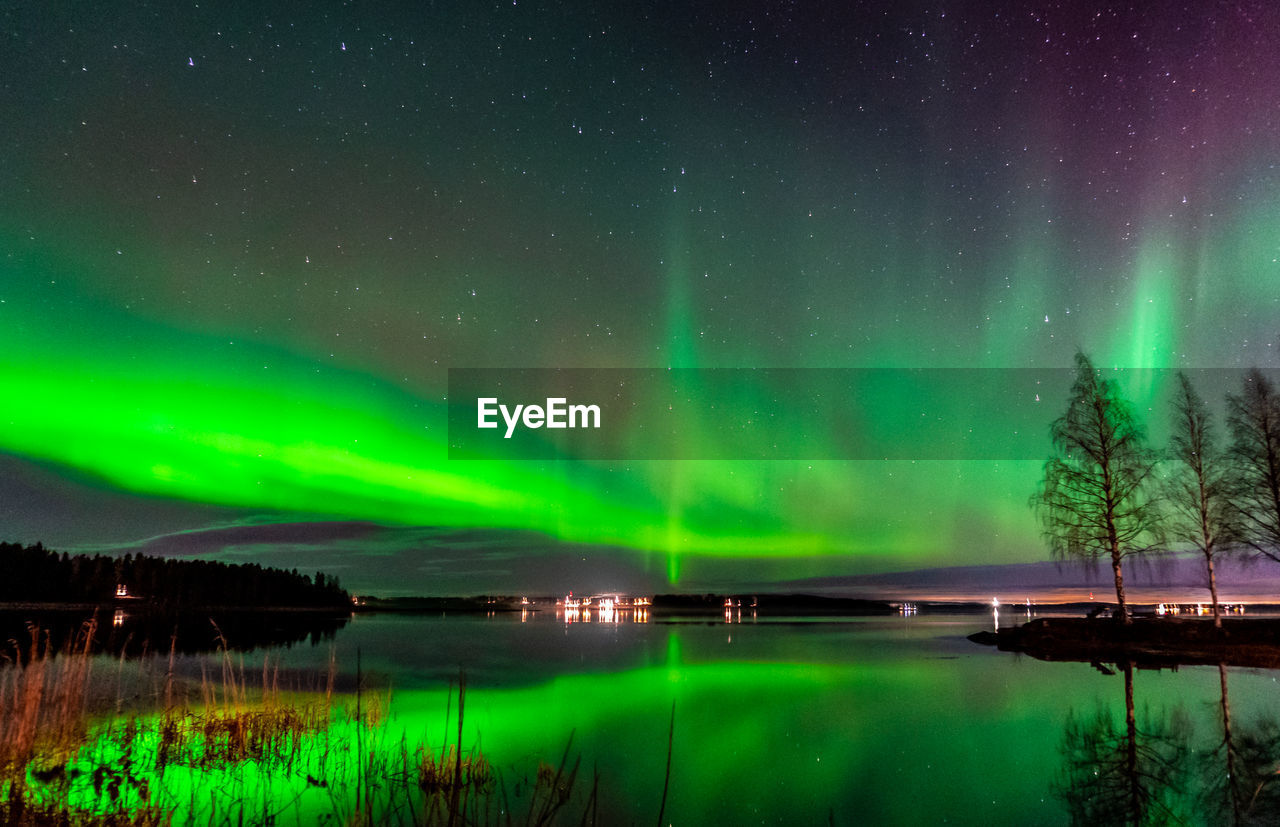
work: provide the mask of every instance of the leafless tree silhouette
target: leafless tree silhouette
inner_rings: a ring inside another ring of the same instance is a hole
[[[1076,353],[1076,377],[1067,411],[1050,428],[1056,454],[1045,463],[1043,484],[1032,499],[1044,528],[1044,535],[1055,558],[1110,559],[1120,616],[1126,624],[1130,620],[1126,603],[1122,565],[1126,556],[1153,550],[1163,541],[1158,508],[1150,493],[1154,483],[1155,454],[1146,446],[1144,430],[1112,381],[1101,377],[1086,355]]]

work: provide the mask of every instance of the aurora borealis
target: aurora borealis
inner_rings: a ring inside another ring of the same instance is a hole
[[[338,549],[352,564],[338,573],[349,587],[432,592],[442,571],[453,589],[493,589],[514,556],[588,578],[627,572],[653,586],[721,584],[971,563],[1030,562],[1046,556],[1026,502],[1040,468],[1038,461],[450,461],[445,418],[448,368],[1066,368],[1079,347],[1103,367],[1280,368],[1280,49],[1280,10],[1264,2],[1197,4],[1179,9],[1080,3],[547,4],[516,2],[297,6],[14,3],[0,11],[0,453],[0,538],[67,548],[194,550],[299,566]],[[386,527],[386,547],[343,534],[348,521]],[[835,435],[813,433],[813,454],[837,456]],[[235,542],[220,549],[189,539],[233,529]],[[305,539],[281,540],[271,526],[306,523]]]

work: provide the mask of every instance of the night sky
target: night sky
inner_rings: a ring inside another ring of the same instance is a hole
[[[743,462],[456,462],[446,458],[446,370],[451,367],[1068,367],[1078,347],[1103,367],[1280,367],[1280,7],[1266,2],[1155,4],[923,3],[539,4],[505,3],[257,4],[7,3],[0,18],[0,538],[75,550],[203,555],[335,572],[349,588],[405,594],[572,588],[711,588],[944,565],[1040,561],[1046,554],[1028,503],[1040,462]]]

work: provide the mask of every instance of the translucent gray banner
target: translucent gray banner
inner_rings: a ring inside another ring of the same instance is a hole
[[[599,460],[1042,460],[1050,454],[1049,427],[1066,409],[1075,369],[988,368],[848,369],[723,368],[717,369],[483,369],[449,369],[449,459]],[[1099,370],[1132,404],[1135,414],[1150,427],[1153,446],[1158,449],[1171,416],[1176,370]],[[1220,410],[1226,393],[1239,393],[1247,374],[1246,369],[1192,369],[1185,371],[1211,407]],[[1279,371],[1266,371],[1269,381],[1280,380]]]

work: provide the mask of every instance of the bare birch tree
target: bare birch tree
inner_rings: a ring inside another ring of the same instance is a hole
[[[1163,541],[1157,504],[1151,496],[1156,458],[1145,443],[1145,432],[1113,382],[1100,376],[1086,355],[1076,353],[1076,376],[1067,410],[1050,428],[1056,454],[1045,463],[1043,482],[1032,500],[1039,514],[1046,539],[1055,558],[1107,559],[1111,564],[1121,622],[1130,623],[1125,593],[1122,562],[1126,557],[1155,549]]]

